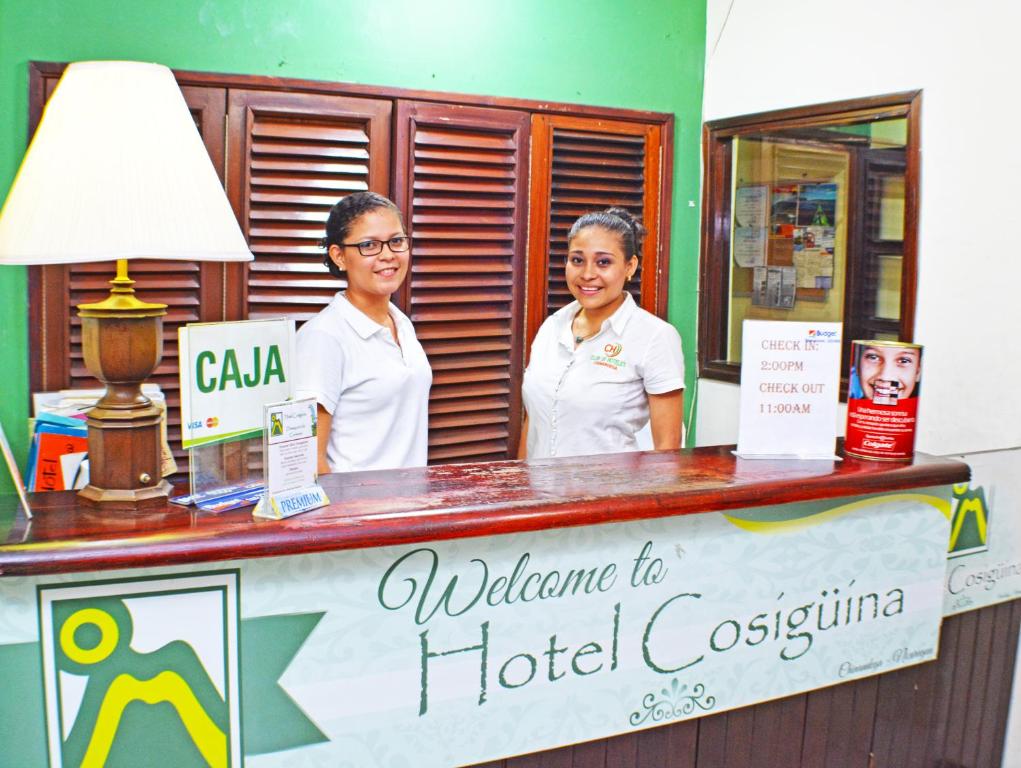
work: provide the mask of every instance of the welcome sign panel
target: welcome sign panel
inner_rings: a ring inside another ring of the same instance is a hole
[[[0,635],[0,668],[9,685],[0,694],[0,711],[28,723],[8,744],[19,765],[70,765],[83,754],[127,755],[158,728],[163,747],[200,765],[276,765],[439,766],[466,764],[624,733],[796,693],[936,658],[949,525],[950,488],[424,544],[130,572],[0,580],[4,609]],[[139,681],[160,675],[161,684],[148,687]],[[110,708],[133,715],[116,720]]]

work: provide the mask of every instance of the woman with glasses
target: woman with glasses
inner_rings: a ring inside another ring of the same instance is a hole
[[[675,450],[681,447],[684,375],[681,340],[675,328],[638,306],[624,287],[636,272],[644,228],[626,209],[613,208],[580,216],[569,231],[565,279],[575,301],[550,316],[541,326],[533,342],[528,367],[524,375],[522,394],[527,414],[520,458],[585,455],[638,450],[636,434],[649,423],[655,450]]]
[[[296,393],[302,397],[314,396],[318,403],[318,463],[320,473],[426,465],[427,453],[428,399],[432,378],[429,362],[408,318],[389,302],[392,294],[401,286],[408,272],[411,239],[406,235],[399,209],[388,198],[373,192],[358,192],[341,199],[331,210],[326,225],[324,264],[335,277],[346,278],[347,289],[336,294],[330,304],[300,328],[297,335]]]

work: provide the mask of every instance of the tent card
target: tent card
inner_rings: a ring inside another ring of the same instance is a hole
[[[265,496],[253,512],[256,516],[278,519],[323,506],[330,502],[317,482],[317,423],[316,402],[313,397],[300,400],[271,403],[264,406],[265,450]]]
[[[736,454],[745,458],[776,457],[834,459],[839,391],[841,324],[779,321],[760,321],[744,320],[743,335],[739,434]]]
[[[272,319],[253,321],[190,324],[178,330],[182,431],[182,446],[187,449],[213,444],[261,437],[261,408],[264,403],[281,400],[293,396],[290,373],[294,356],[294,319]]]

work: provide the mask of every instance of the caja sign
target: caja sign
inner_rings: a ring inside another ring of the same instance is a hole
[[[179,329],[180,373],[182,421],[182,446],[186,448],[259,436],[262,431],[262,407],[265,403],[286,400],[294,395],[290,373],[294,352],[294,321],[289,319],[223,323],[191,324]]]

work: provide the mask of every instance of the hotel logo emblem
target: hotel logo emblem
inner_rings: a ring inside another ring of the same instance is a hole
[[[218,768],[241,765],[240,709],[238,657],[238,572],[228,571],[159,578],[38,587],[49,761],[52,767],[117,765],[158,748],[162,764],[175,766],[208,765]],[[159,733],[158,745],[151,739]]]
[[[981,486],[972,488],[968,482],[953,485],[951,531],[948,551],[951,558],[987,551],[988,547],[988,531],[989,509],[985,496],[985,491]]]

